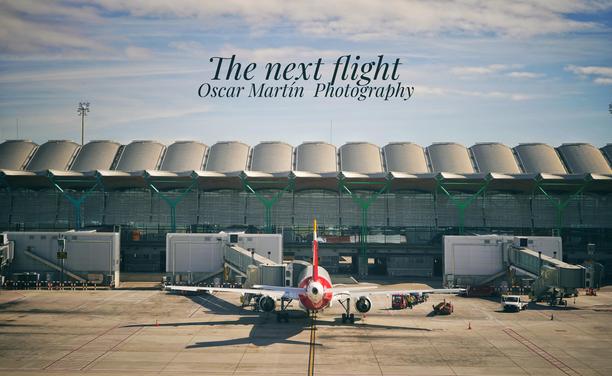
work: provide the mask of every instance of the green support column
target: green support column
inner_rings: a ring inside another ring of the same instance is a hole
[[[99,185],[99,179],[97,179],[93,186],[92,186],[86,190],[82,191],[82,194],[78,198],[69,193],[66,189],[62,188],[61,183],[51,175],[48,175],[48,179],[57,190],[61,192],[64,197],[73,206],[75,214],[75,229],[80,230],[82,226],[81,211],[82,205],[91,194]],[[90,181],[86,181],[70,180],[70,183],[80,183],[78,182],[90,183]]]
[[[162,191],[158,189],[152,181],[148,178],[145,179],[149,187],[159,195],[162,199],[168,205],[170,209],[171,223],[171,232],[174,233],[176,232],[176,207],[193,188],[196,183],[196,179],[192,177],[191,183],[188,187],[184,189],[179,191],[178,197],[171,197]]]
[[[484,182],[477,191],[465,199],[459,199],[448,190],[454,187],[460,187],[471,186],[474,184],[461,182],[445,182],[443,177],[436,177],[437,185],[437,189],[443,192],[448,197],[451,202],[458,210],[459,231],[460,235],[464,233],[465,215],[465,210],[473,203],[476,198],[485,192],[490,182],[490,177],[485,178]]]
[[[10,229],[12,215],[13,211],[14,203],[11,187],[6,178],[4,174],[0,174],[0,187],[4,187],[6,190],[8,194],[9,206],[9,214],[8,221],[9,227]]]
[[[563,223],[563,213],[565,209],[571,201],[574,198],[582,194],[589,182],[587,179],[577,184],[559,183],[547,183],[540,179],[536,183],[536,191],[540,191],[553,205],[557,211],[557,231],[561,234]],[[574,185],[577,189],[567,194],[566,198],[559,197],[557,198],[547,191],[544,186],[549,187],[557,187],[566,188]]]
[[[287,185],[282,189],[279,190],[271,196],[265,196],[254,187],[254,182],[250,182],[245,175],[240,176],[244,191],[250,194],[253,194],[264,207],[264,215],[265,233],[272,233],[273,230],[272,225],[272,215],[271,211],[273,206],[281,199],[286,192],[293,190],[294,184],[294,178],[289,178]],[[275,184],[279,183],[276,181],[256,181],[257,185]]]
[[[344,192],[349,194],[352,199],[361,209],[361,223],[359,237],[359,246],[360,250],[359,255],[359,275],[366,276],[368,271],[367,266],[368,254],[367,247],[368,225],[368,209],[375,200],[388,189],[390,182],[387,178],[384,182],[364,181],[347,182],[344,178],[340,178],[339,183],[339,190],[341,195]],[[349,184],[357,188],[362,187],[370,187],[378,185],[383,185],[380,189],[366,193],[358,194],[352,191],[348,186]]]

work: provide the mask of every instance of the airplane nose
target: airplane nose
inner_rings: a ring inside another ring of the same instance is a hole
[[[313,295],[317,295],[318,293],[318,289],[315,287],[313,287],[311,291]]]

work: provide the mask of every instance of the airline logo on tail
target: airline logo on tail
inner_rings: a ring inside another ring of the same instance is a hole
[[[319,278],[318,271],[319,260],[318,259],[318,249],[317,228],[317,224],[316,219],[314,219],[313,234],[313,243],[312,247],[313,255],[313,274],[312,279],[314,282],[318,282]]]

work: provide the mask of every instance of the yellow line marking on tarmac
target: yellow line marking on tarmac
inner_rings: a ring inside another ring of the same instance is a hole
[[[308,370],[307,375],[310,376],[314,375],[314,362],[315,358],[316,336],[316,313],[313,313],[311,320],[310,342],[309,345],[309,353]]]

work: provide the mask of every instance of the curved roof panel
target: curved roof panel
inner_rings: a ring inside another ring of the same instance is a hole
[[[370,143],[364,142],[355,142],[345,144],[339,149],[341,170],[362,173],[378,173],[383,172],[382,161],[379,147]]]
[[[165,147],[160,143],[153,141],[133,141],[124,148],[118,163],[115,169],[119,171],[130,172],[145,170],[156,170]]]
[[[293,148],[291,145],[281,142],[262,142],[255,146],[253,151],[250,171],[258,171],[270,173],[283,172],[287,172],[292,170],[293,162]]]
[[[539,173],[562,174],[567,174],[566,170],[562,162],[554,148],[546,144],[540,143],[528,143],[517,145],[514,149],[522,166],[525,173]]]
[[[521,171],[512,151],[508,146],[500,143],[478,143],[470,148],[476,164],[478,171],[482,173],[488,173],[519,174]]]
[[[225,172],[233,172],[246,170],[250,147],[244,143],[233,141],[227,141],[225,142],[219,142],[211,146],[205,169],[206,171]]]
[[[407,142],[398,142],[396,143],[390,143],[383,147],[383,154],[387,171],[392,172],[401,172],[413,174],[420,173],[429,173],[427,162],[423,148],[419,145]]]
[[[337,156],[337,151],[335,146],[324,142],[304,142],[296,148],[296,171],[305,171],[317,173],[334,172],[338,171]]]
[[[8,140],[0,144],[0,169],[15,170],[23,170],[37,146],[35,143],[27,140]]]
[[[27,170],[32,171],[42,171],[52,169],[66,171],[69,167],[80,147],[79,145],[71,141],[61,140],[52,140],[41,145],[37,150],[27,167]]]
[[[163,171],[180,172],[185,171],[202,170],[204,165],[206,153],[209,147],[201,143],[193,141],[178,141],[167,147],[165,155],[160,169]]]
[[[467,149],[462,145],[455,143],[435,143],[427,147],[427,153],[429,157],[433,172],[467,173],[475,173],[474,169]]]
[[[70,170],[81,172],[100,170],[110,170],[117,153],[121,145],[118,143],[111,141],[91,141],[82,147],[73,164]]]
[[[596,148],[590,144],[584,143],[574,143],[570,144],[564,144],[557,148],[563,159],[567,167],[571,173],[588,173],[611,174],[612,170],[605,159],[602,153]]]

